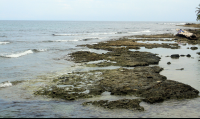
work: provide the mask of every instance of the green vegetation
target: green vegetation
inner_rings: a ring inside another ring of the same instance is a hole
[[[199,21],[200,19],[200,5],[199,3],[199,7],[195,8],[198,10],[196,10],[197,14],[195,15],[197,15],[197,19],[195,20]]]

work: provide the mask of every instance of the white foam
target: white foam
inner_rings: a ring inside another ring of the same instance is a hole
[[[176,24],[174,23],[162,23],[165,24]]]
[[[8,82],[2,83],[1,82],[0,87],[7,87],[12,86],[12,82],[11,84],[9,80]]]
[[[7,44],[11,42],[0,42],[0,46],[2,44]]]
[[[46,49],[34,49],[31,51],[36,52],[44,52],[48,50]]]
[[[187,23],[178,23],[180,24],[176,24],[179,25],[185,25]]]
[[[75,39],[73,40],[55,40],[55,42],[70,42],[77,41],[81,41],[76,39]]]
[[[3,56],[5,57],[12,58],[16,58],[22,56],[33,53],[33,51],[31,50],[27,50],[27,51],[19,53],[7,55]]]
[[[112,32],[108,33],[98,33],[98,35],[106,35],[117,34],[117,32]]]
[[[78,34],[53,34],[53,36],[76,36],[80,34]]]
[[[146,31],[141,31],[144,32],[152,32],[149,30],[144,30]]]

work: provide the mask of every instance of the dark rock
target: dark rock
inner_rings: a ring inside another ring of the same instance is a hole
[[[171,62],[167,62],[167,64],[171,64]]]
[[[189,49],[193,50],[197,50],[199,48],[197,47],[192,47]]]
[[[75,100],[79,98],[90,98],[93,96],[83,93],[79,93],[81,92],[80,89],[75,90],[77,89],[72,90],[75,92],[73,93],[72,93],[68,91],[65,90],[65,88],[60,88],[56,86],[51,86],[53,87],[45,87],[42,89],[34,92],[35,95],[46,95],[53,98],[58,98],[68,100]]]
[[[172,53],[171,58],[179,58],[180,57],[179,54],[173,54]]]
[[[200,55],[200,52],[197,52],[198,55]]]
[[[150,102],[148,103],[162,102],[163,100],[170,99],[182,99],[186,98],[186,99],[198,97],[198,95],[199,91],[186,84],[180,83],[176,81],[168,80],[166,80],[158,84],[153,86],[151,89],[147,90],[140,95],[147,98],[142,101]]]
[[[181,55],[179,56],[184,57],[186,55]]]
[[[192,56],[189,54],[185,56],[190,57]]]
[[[152,103],[150,104],[162,102],[165,100],[164,97],[160,97],[162,96],[158,97],[148,97],[142,100],[145,102]]]
[[[187,23],[184,25],[195,25],[195,23]]]
[[[170,99],[191,98],[198,96],[198,91],[190,86],[185,84],[174,81],[169,80],[164,76],[160,75],[159,72],[163,70],[163,69],[157,66],[153,67],[137,67],[131,70],[122,68],[115,70],[103,72],[103,79],[99,81],[98,82],[100,86],[104,87],[106,91],[111,92],[111,95],[134,95],[142,97],[144,97],[146,102],[154,103],[157,102],[161,102],[164,100]]]
[[[184,68],[180,68],[182,69],[175,69],[178,70],[184,70]]]
[[[111,65],[118,66],[132,67],[139,66],[148,66],[150,64],[158,64],[159,60],[160,62],[160,57],[156,56],[156,54],[151,54],[153,53],[135,51],[135,52],[124,50],[119,49],[119,50],[112,51],[105,54],[99,54],[93,53],[86,51],[80,51],[73,53],[70,54],[70,57],[76,62],[85,62],[101,60],[108,60],[117,62],[115,63],[101,63],[102,66],[107,66]],[[99,64],[95,64],[98,65],[99,67]]]
[[[138,104],[142,101],[139,99],[120,99],[122,100],[111,101],[105,100],[95,101],[85,102],[81,104],[85,106],[91,104],[96,106],[103,107],[109,109],[124,109],[135,110],[144,111],[144,108]]]

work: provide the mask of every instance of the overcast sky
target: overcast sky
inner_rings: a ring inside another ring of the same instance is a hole
[[[79,21],[187,21],[196,22],[196,8],[200,4],[200,0],[0,0],[0,20],[56,20]]]

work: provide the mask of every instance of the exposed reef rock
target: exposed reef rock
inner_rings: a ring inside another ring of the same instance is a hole
[[[93,53],[86,51],[80,51],[70,54],[70,56],[72,59],[74,61],[79,63],[93,61],[101,60],[105,60],[114,61],[114,63],[110,62],[106,62],[98,64],[95,65],[99,66],[111,66],[109,65],[118,66],[132,67],[139,66],[148,66],[150,64],[158,64],[159,60],[160,62],[160,57],[156,56],[156,54],[154,54],[146,52],[139,52],[137,51],[133,52],[125,50],[114,50],[116,51],[109,52],[105,54],[99,54]]]
[[[123,38],[117,39],[119,40],[114,40],[105,42],[101,42],[97,44],[89,45],[90,44],[84,45],[78,45],[80,46],[84,46],[90,48],[97,49],[101,49],[110,51],[121,50],[138,49],[140,49],[140,47],[143,47],[151,49],[152,48],[156,48],[161,47],[166,48],[177,49],[179,48],[178,44],[174,43],[175,44],[161,43],[163,44],[153,43],[155,44],[139,43],[135,41],[171,41],[171,40],[155,39],[157,38],[151,39],[144,39],[148,36],[139,36],[141,37],[145,37],[142,39],[137,39],[137,36],[134,37],[126,38],[125,37]],[[172,37],[171,35],[167,36],[168,37]],[[159,37],[161,35],[158,35],[158,39]],[[149,35],[148,37],[150,37]]]
[[[81,105],[87,106],[85,105],[89,105],[91,104],[96,106],[103,107],[107,109],[126,109],[133,110],[144,111],[144,108],[138,104],[142,101],[139,99],[131,99],[133,100],[129,99],[123,99],[121,100],[111,101],[105,100],[95,101],[85,102]]]
[[[67,100],[73,100],[81,98],[90,98],[94,96],[101,95],[104,91],[111,92],[111,95],[133,95],[144,98],[143,101],[153,103],[160,102],[169,99],[193,98],[198,96],[199,91],[195,89],[188,85],[175,81],[169,80],[164,76],[163,76],[158,73],[164,69],[157,66],[152,67],[135,67],[134,69],[130,69],[122,68],[110,70],[97,70],[86,72],[77,72],[67,75],[61,77],[53,80],[57,84],[65,87],[51,86],[44,87],[34,93],[37,95],[46,95],[53,98],[59,98]],[[67,86],[71,85],[71,87]]]
[[[82,66],[89,67],[97,67],[116,66],[120,66],[125,68],[112,69],[106,70],[105,69],[99,70],[92,70],[85,72],[74,72],[63,75],[53,79],[52,82],[55,85],[50,85],[40,88],[33,94],[38,95],[45,95],[54,98],[59,98],[67,100],[75,100],[81,98],[91,98],[95,96],[100,96],[104,92],[110,92],[111,95],[132,95],[142,98],[140,99],[125,99],[113,101],[103,100],[97,101],[93,101],[83,103],[82,105],[90,105],[90,104],[110,109],[121,108],[125,109],[138,110],[142,111],[145,109],[138,104],[142,101],[150,103],[155,103],[164,101],[170,99],[185,99],[198,97],[199,91],[186,84],[180,82],[169,80],[165,76],[158,74],[164,69],[158,66],[148,66],[154,64],[158,64],[161,58],[155,54],[147,52],[131,51],[129,49],[140,49],[140,47],[151,48],[156,48],[160,47],[164,48],[177,49],[180,47],[177,43],[164,43],[160,44],[156,43],[140,43],[136,41],[170,41],[181,42],[179,41],[189,42],[193,44],[197,43],[197,41],[188,41],[188,39],[179,37],[172,34],[159,34],[157,35],[145,35],[126,37],[121,38],[117,40],[114,40],[91,45],[90,44],[82,45],[82,46],[94,49],[101,49],[106,50],[111,52],[99,54],[91,52],[85,51],[80,51],[69,54],[70,58],[67,60],[71,60],[77,63],[82,63]],[[181,57],[179,54],[175,54],[170,56],[173,58]],[[102,61],[98,63],[91,63],[91,61]],[[188,53],[187,57],[192,57]],[[126,67],[135,67],[129,69]]]
[[[194,98],[198,96],[199,91],[186,84],[181,83],[176,81],[169,80],[165,80],[155,85],[150,89],[145,91],[145,92],[140,95],[143,97],[145,97],[146,98],[142,100],[148,102],[150,103],[153,103],[163,101],[167,99],[181,99]]]

